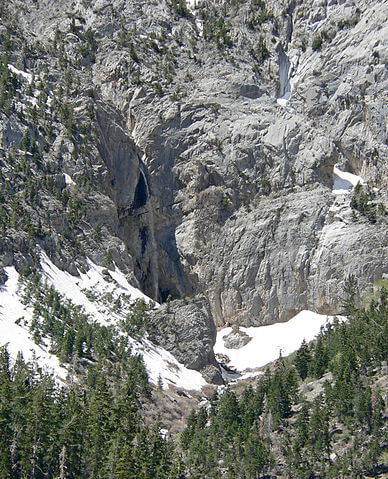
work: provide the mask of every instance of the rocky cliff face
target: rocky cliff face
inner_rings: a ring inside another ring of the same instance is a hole
[[[383,1],[235,1],[161,2],[86,0],[52,2],[12,0],[2,4],[2,50],[8,54],[7,63],[34,75],[31,85],[23,76],[13,108],[2,113],[0,130],[4,166],[7,152],[21,158],[20,144],[27,130],[38,144],[46,176],[56,173],[56,200],[46,191],[40,208],[49,212],[48,219],[35,208],[29,211],[34,225],[40,215],[45,231],[29,243],[14,224],[1,239],[2,264],[32,265],[36,241],[62,266],[74,272],[74,262],[81,267],[86,254],[99,263],[115,261],[135,284],[156,300],[203,295],[208,303],[207,328],[229,324],[258,325],[287,320],[303,308],[333,314],[338,312],[344,277],[354,273],[364,288],[387,275],[387,234],[385,208],[387,197],[386,63],[387,13]],[[342,170],[360,175],[369,185],[368,208],[349,207],[353,193],[333,194],[333,168],[337,163]],[[85,210],[76,223],[61,195],[67,188]],[[67,187],[63,172],[71,176],[77,185]],[[183,325],[188,317],[183,311],[175,316]],[[40,97],[52,98],[45,112]],[[18,193],[21,178],[16,177],[12,192]],[[206,363],[214,364],[214,355]]]

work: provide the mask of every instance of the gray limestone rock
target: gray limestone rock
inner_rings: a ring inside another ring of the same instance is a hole
[[[241,348],[247,344],[252,338],[245,332],[238,329],[239,330],[234,330],[223,338],[224,340],[225,347],[229,349],[237,349]]]
[[[209,382],[219,384],[223,382],[218,364],[215,359],[213,349],[216,337],[216,331],[207,300],[203,297],[198,297],[186,302],[181,300],[169,301],[151,314],[151,329],[150,338],[172,353],[176,358],[188,368],[200,371]]]
[[[24,133],[24,129],[16,119],[15,115],[12,115],[9,117],[1,113],[0,116],[0,145],[4,148],[9,148],[18,146],[23,137]]]
[[[374,222],[350,208],[351,193],[341,199],[333,191],[333,168],[338,162],[343,170],[360,175],[374,192],[373,203],[387,206],[388,156],[386,118],[387,9],[381,0],[360,0],[356,5],[342,1],[267,0],[266,5],[272,15],[253,29],[251,2],[239,2],[238,10],[225,0],[206,0],[206,7],[225,22],[230,40],[220,45],[208,32],[217,25],[207,25],[202,34],[195,13],[186,17],[173,16],[167,2],[83,1],[9,0],[28,43],[40,42],[45,46],[47,59],[26,58],[16,50],[10,61],[24,66],[53,93],[65,73],[57,58],[50,57],[57,24],[61,27],[68,66],[80,83],[68,94],[78,125],[90,125],[93,140],[86,149],[79,146],[83,137],[68,138],[65,125],[57,124],[54,137],[45,145],[43,162],[58,162],[74,179],[93,174],[93,191],[79,199],[88,208],[85,217],[74,228],[60,210],[59,200],[43,198],[45,210],[50,219],[50,236],[38,244],[59,257],[55,261],[70,270],[75,260],[82,265],[85,255],[103,265],[108,254],[135,285],[159,302],[172,298],[204,296],[187,306],[172,302],[154,315],[160,320],[154,336],[185,363],[219,379],[212,350],[216,325],[261,325],[286,320],[304,308],[331,314],[339,313],[343,282],[349,273],[356,275],[363,290],[388,274],[387,216],[382,205]],[[26,258],[26,234],[11,230],[12,240],[0,237],[0,250],[5,263],[31,264]],[[0,118],[0,141],[3,149],[16,148],[26,128],[15,113]],[[82,35],[69,31],[71,10],[85,21],[78,27],[94,31],[97,46],[93,63],[90,53],[80,58]],[[60,247],[62,230],[81,248]],[[57,189],[66,189],[62,173],[58,176]],[[41,128],[30,125],[39,140]]]

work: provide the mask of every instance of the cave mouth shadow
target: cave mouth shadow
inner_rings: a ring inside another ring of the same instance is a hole
[[[145,176],[144,171],[140,170],[139,180],[137,185],[136,188],[134,197],[133,206],[136,209],[140,208],[146,205],[147,202],[149,197],[148,185]]]

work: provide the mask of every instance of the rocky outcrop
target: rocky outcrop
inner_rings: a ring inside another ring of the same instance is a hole
[[[169,301],[152,313],[150,317],[151,325],[151,332],[150,337],[155,343],[160,345],[169,351],[182,363],[188,368],[200,371],[208,382],[221,385],[223,382],[219,366],[215,358],[213,348],[216,338],[216,330],[207,300],[203,297],[198,297],[193,300],[187,301]]]
[[[223,337],[224,341],[225,347],[229,349],[239,349],[246,345],[252,339],[246,332],[239,329],[235,330],[232,330],[230,333]]]
[[[1,266],[0,269],[0,286],[2,286],[7,280],[7,275],[5,271]]]

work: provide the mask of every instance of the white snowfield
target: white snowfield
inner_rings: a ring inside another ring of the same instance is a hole
[[[290,97],[290,92],[286,92],[288,93],[283,96],[284,97],[277,98],[277,104],[283,107],[286,107],[289,101]]]
[[[60,365],[58,358],[54,355],[49,353],[49,345],[45,346],[38,346],[33,340],[29,331],[29,324],[32,318],[32,308],[26,309],[21,301],[18,282],[19,276],[14,267],[6,267],[5,269],[8,279],[3,287],[0,288],[0,346],[7,345],[10,356],[14,362],[19,352],[21,352],[25,360],[29,361],[35,358],[40,367],[45,371],[55,376],[60,381],[64,381],[67,376],[67,370]]]
[[[121,293],[129,295],[132,301],[139,299],[149,303],[154,301],[129,283],[125,276],[117,267],[112,271],[97,265],[87,258],[89,269],[86,273],[79,272],[79,278],[61,270],[52,263],[46,254],[42,251],[41,258],[41,265],[47,279],[55,288],[59,292],[76,304],[84,307],[86,313],[103,325],[113,324],[123,318],[123,313],[109,311],[98,301],[91,301],[86,295],[88,291],[100,295],[112,293],[114,298],[118,297]],[[132,352],[142,354],[151,382],[157,384],[160,376],[164,389],[171,385],[190,390],[199,390],[207,383],[198,371],[190,370],[176,360],[168,351],[154,345],[149,340],[136,341],[131,338]],[[154,306],[160,306],[156,302]]]
[[[231,327],[218,330],[214,353],[226,355],[230,360],[227,366],[248,377],[248,372],[263,366],[279,358],[279,355],[286,356],[296,351],[300,346],[304,339],[308,342],[314,339],[320,331],[321,327],[333,321],[335,316],[328,316],[315,313],[307,310],[303,310],[287,322],[258,327],[240,328],[240,330],[248,334],[252,339],[244,346],[238,349],[229,349],[225,347],[223,338],[233,331]],[[347,318],[340,316],[336,316],[340,320],[344,320]]]
[[[359,176],[351,173],[340,170],[336,164],[333,170],[333,194],[346,194],[354,187],[359,183],[362,185],[366,182]]]
[[[71,176],[65,173],[64,175],[66,186],[70,186],[75,184],[75,183],[71,177]]]
[[[131,297],[131,301],[142,299],[147,302],[153,301],[136,288],[129,284],[124,274],[117,268],[113,271],[109,271],[107,276],[105,268],[99,266],[88,260],[89,270],[77,277],[61,270],[52,263],[46,254],[41,252],[41,264],[43,272],[43,278],[60,293],[75,304],[82,306],[91,319],[95,320],[104,325],[114,324],[125,316],[126,312],[110,312],[105,304],[101,304],[102,295],[111,293],[114,299],[123,293]],[[46,346],[35,344],[29,331],[29,327],[33,314],[32,308],[24,306],[22,302],[23,289],[19,284],[19,275],[13,266],[5,268],[8,278],[4,286],[0,288],[0,345],[8,344],[8,350],[13,360],[20,351],[23,355],[24,359],[29,361],[35,357],[40,367],[49,373],[53,374],[60,383],[66,379],[68,372],[65,366],[60,364],[58,358],[54,355],[49,353],[49,344],[45,338]],[[147,339],[136,341],[130,338],[133,354],[138,353],[142,355],[149,375],[150,381],[157,385],[160,378],[165,389],[170,385],[190,390],[199,390],[207,384],[199,372],[188,369],[180,363],[168,352],[162,348],[154,345]],[[88,291],[93,293],[96,299],[92,300],[87,297]]]
[[[148,372],[150,381],[154,384],[158,384],[159,378],[162,380],[163,389],[167,389],[169,385],[188,390],[201,390],[207,383],[201,374],[197,371],[186,368],[183,364],[179,363],[172,354],[160,347],[156,346],[144,338],[140,343],[133,342],[133,352],[140,352],[143,356],[144,362]]]
[[[191,10],[195,10],[196,9],[200,6],[201,2],[201,0],[187,0],[186,3],[187,7]]]

